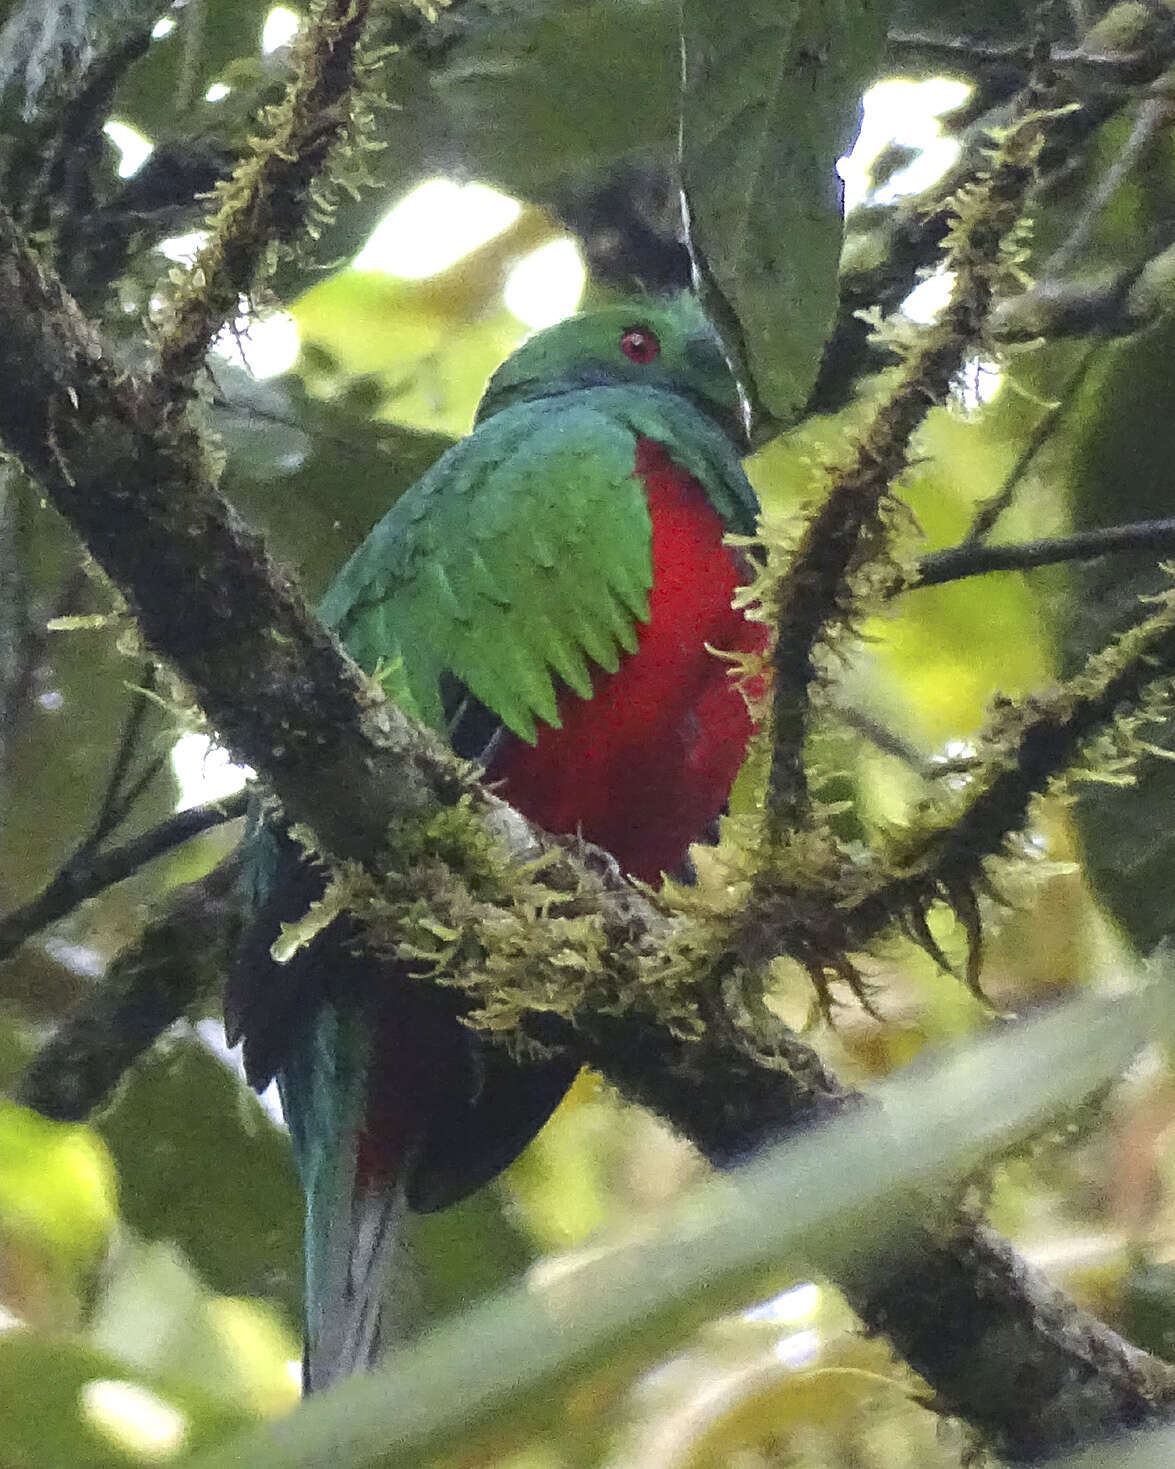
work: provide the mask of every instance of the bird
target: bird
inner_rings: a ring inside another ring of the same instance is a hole
[[[757,528],[758,502],[741,464],[746,445],[744,402],[718,337],[692,294],[617,303],[567,319],[532,335],[490,377],[471,429],[395,502],[337,574],[318,611],[351,656],[407,712],[443,735],[522,814],[545,831],[598,844],[631,877],[657,885],[665,874],[688,875],[690,846],[714,832],[753,733],[753,717],[726,655],[761,654],[766,630],[734,604],[756,569],[744,544]],[[257,807],[246,840],[246,929],[226,995],[226,1031],[243,1045],[246,1076],[258,1089],[276,1079],[306,1200],[304,1390],[313,1392],[373,1363],[406,1328],[397,1261],[409,1215],[448,1207],[499,1174],[538,1132],[574,1080],[577,1064],[560,1056],[526,1062],[462,1024],[460,996],[414,979],[400,963],[364,951],[356,919],[341,914],[282,965],[272,955],[282,923],[296,922],[323,892],[327,876],[274,816]]]

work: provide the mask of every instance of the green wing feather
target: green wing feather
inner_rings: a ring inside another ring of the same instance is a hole
[[[586,388],[498,412],[445,454],[386,515],[336,578],[320,610],[362,667],[379,675],[390,695],[437,729],[443,728],[442,676],[451,673],[518,736],[533,742],[538,721],[557,726],[557,681],[588,698],[593,665],[610,673],[636,647],[638,622],[647,619],[651,575],[651,527],[644,489],[634,472],[635,441],[643,435],[669,444],[675,456],[707,486],[728,522],[739,523],[744,481],[733,446],[685,399],[657,390]]]

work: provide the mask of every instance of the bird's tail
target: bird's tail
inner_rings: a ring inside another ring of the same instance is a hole
[[[305,1393],[321,1390],[346,1377],[377,1364],[385,1346],[408,1334],[415,1315],[411,1268],[404,1237],[407,1207],[402,1186],[386,1189],[359,1184],[329,1222],[325,1240],[307,1240],[306,1308],[303,1384]]]
[[[369,1032],[356,1018],[324,1005],[304,1041],[279,1074],[279,1086],[306,1198],[305,1239],[305,1339],[303,1378],[305,1392],[318,1391],[377,1362],[385,1345],[410,1333],[416,1316],[413,1276],[405,1238],[408,1208],[403,1180],[363,1178],[357,1170],[357,1144],[363,1109]]]

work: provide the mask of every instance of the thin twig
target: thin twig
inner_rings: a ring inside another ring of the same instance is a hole
[[[891,28],[887,34],[890,54],[898,61],[917,60],[940,66],[957,66],[969,71],[979,71],[1002,66],[1015,66],[1027,73],[1033,58],[1033,43],[1029,39],[1006,42],[990,42],[968,37],[955,37]],[[1160,47],[1150,47],[1118,53],[1092,50],[1069,46],[1053,46],[1048,53],[1049,65],[1064,70],[1072,69],[1101,73],[1105,82],[1113,86],[1151,80],[1160,74],[1169,60],[1169,52]]]
[[[149,707],[148,691],[154,683],[154,666],[148,663],[143,666],[140,676],[140,685],[133,690],[114,759],[99,808],[90,831],[79,849],[79,853],[90,854],[124,820],[139,791],[130,794],[124,791],[124,783],[136,751],[143,723]]]
[[[977,764],[972,779],[973,795],[963,794],[961,809],[949,811],[938,830],[921,833],[915,844],[895,859],[890,876],[843,906],[844,947],[861,948],[902,913],[924,927],[926,909],[945,899],[968,929],[970,942],[969,982],[976,987],[979,935],[976,890],[985,887],[987,862],[1002,853],[1009,838],[1026,827],[1034,799],[1044,794],[1075,763],[1089,738],[1113,729],[1119,717],[1141,708],[1147,690],[1169,682],[1175,669],[1175,593],[1168,593],[1154,614],[1126,632],[1093,659],[1053,697],[1040,698],[1021,712],[1017,729],[1008,730],[1008,712],[996,713],[993,728],[978,741],[993,753],[985,764]],[[1142,749],[1126,734],[1122,740],[1123,753],[1136,759]]]
[[[1021,482],[1036,456],[1073,405],[1102,344],[1099,339],[1087,346],[1077,366],[1070,376],[1060,396],[1034,426],[998,491],[979,506],[964,541],[964,545],[974,545],[983,541],[1012,503]]]
[[[548,844],[480,787],[435,740],[382,703],[309,616],[296,594],[213,491],[198,438],[187,430],[170,394],[147,393],[139,381],[116,370],[76,308],[0,213],[0,369],[13,391],[0,397],[0,435],[33,471],[127,597],[151,646],[182,670],[214,724],[237,754],[264,771],[290,813],[314,827],[326,851],[365,858],[374,872],[388,824],[397,820],[413,831],[440,806],[459,807],[495,835],[514,858],[550,854],[541,880],[563,884],[576,924],[549,934],[564,947],[585,931],[593,944],[587,982],[614,982],[626,1002],[574,1015],[555,1036],[571,1055],[590,1053],[633,1095],[657,1107],[718,1160],[731,1161],[771,1134],[846,1105],[845,1094],[809,1048],[781,1028],[768,1057],[729,1014],[712,1005],[698,1034],[658,1023],[649,977],[671,938],[689,928],[608,871],[596,872],[579,851]],[[1140,1414],[1138,1372],[1103,1350],[1092,1366],[1084,1343],[1057,1337],[1054,1312],[1043,1320],[1014,1256],[998,1271],[976,1246],[976,1228],[964,1220],[946,1239],[909,1241],[902,1259],[886,1262],[884,1284],[908,1287],[869,1320],[898,1336],[950,1409],[957,1404],[1014,1447],[1024,1444],[1027,1394],[1053,1414],[1026,1445],[1039,1454],[1054,1434],[1105,1431]],[[995,1365],[1020,1388],[1019,1395],[986,1392]],[[502,922],[512,911],[466,891],[472,907]],[[812,894],[813,922],[840,912],[825,892]],[[941,1295],[950,1302],[949,1337],[930,1307]],[[545,989],[535,1026],[559,1023]],[[193,601],[176,612],[174,587],[191,587]],[[529,907],[515,916],[528,935],[539,927]],[[797,932],[791,918],[780,912],[779,942]],[[714,1000],[704,973],[693,986],[700,998]],[[669,955],[692,953],[703,971],[707,932],[696,949]],[[1088,1319],[1068,1305],[1063,1314],[1075,1328]],[[469,977],[470,991],[487,981],[484,966]],[[522,986],[533,971],[520,967],[510,981]],[[892,924],[895,914],[877,911],[878,924]],[[492,930],[471,928],[471,945]],[[458,862],[450,891],[462,887]]]
[[[983,545],[969,540],[959,545],[925,555],[920,559],[915,577],[903,585],[902,591],[939,585],[993,572],[1025,570],[1077,561],[1087,561],[1113,554],[1149,552],[1158,555],[1175,553],[1175,517],[1113,526],[1056,537],[998,546]]]
[[[1065,275],[1091,239],[1096,222],[1172,120],[1173,106],[1170,98],[1161,95],[1143,99],[1130,134],[1115,158],[1099,179],[1092,195],[1084,205],[1071,232],[1050,257],[1040,272],[1042,280],[1048,281]]]
[[[247,796],[245,793],[182,811],[114,849],[99,855],[84,849],[68,860],[44,889],[26,904],[0,920],[0,961],[8,957],[28,939],[52,923],[64,918],[81,904],[136,873],[140,868],[208,829],[240,817],[246,810]]]
[[[138,773],[125,787],[118,801],[115,813],[115,825],[121,825],[147,789],[166,767],[170,758],[170,750],[165,748],[159,750],[146,761]]]
[[[1120,274],[1104,297],[1103,309],[1107,318],[1107,330],[1097,334],[1087,347],[1058,399],[1035,425],[997,494],[979,506],[965,540],[969,544],[983,541],[1014,500],[1016,491],[1032,461],[1074,404],[1106,338],[1113,315],[1126,300],[1152,258],[1147,250],[1131,265]]]
[[[870,713],[838,702],[830,706],[829,713],[847,728],[859,734],[880,752],[893,758],[924,779],[931,779],[939,773],[941,767],[932,765],[920,750]]]
[[[127,778],[150,702],[147,691],[155,678],[153,665],[144,665],[142,684],[133,694],[99,806],[91,827],[40,894],[6,918],[0,918],[0,962],[36,932],[66,916],[80,904],[127,877],[144,864],[227,815],[193,823],[190,810],[169,819],[121,847],[100,856],[97,848],[124,822],[137,801],[165,764],[166,755],[157,755],[128,783]],[[220,802],[195,810],[221,811]]]

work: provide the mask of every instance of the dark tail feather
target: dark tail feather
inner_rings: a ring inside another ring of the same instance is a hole
[[[331,1223],[324,1247],[313,1261],[309,1252],[306,1303],[306,1341],[303,1360],[303,1384],[305,1393],[319,1391],[378,1362],[385,1348],[410,1335],[418,1315],[411,1262],[404,1239],[407,1209],[403,1188],[376,1189],[360,1184],[352,1195],[349,1211],[342,1209]]]

